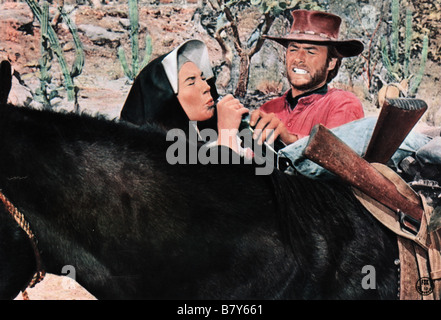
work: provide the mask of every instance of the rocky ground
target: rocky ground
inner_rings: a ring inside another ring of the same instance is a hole
[[[113,2],[97,7],[86,5],[75,6],[69,3],[74,0],[65,0],[66,10],[77,27],[86,57],[82,74],[73,80],[79,89],[79,105],[81,110],[93,113],[98,112],[105,114],[112,118],[117,117],[129,90],[131,83],[124,75],[117,53],[117,47],[122,46],[129,57],[131,51],[129,34],[130,26],[126,2]],[[22,104],[26,98],[31,99],[30,91],[34,92],[39,85],[38,72],[40,45],[40,28],[38,22],[34,20],[31,11],[25,2],[0,2],[0,59],[9,59],[27,86],[11,93],[11,103]],[[197,5],[179,6],[163,5],[153,6],[140,1],[139,17],[140,25],[140,55],[143,56],[146,32],[152,37],[153,51],[151,59],[169,51],[186,40],[194,38],[203,40],[208,45],[213,66],[219,66],[222,61],[221,49],[218,44],[201,26],[201,14],[197,12]],[[262,49],[253,59],[249,93],[260,92],[259,103],[268,98],[268,93],[280,92],[280,86],[271,87],[283,80],[283,58],[277,56],[277,47],[268,41]],[[424,99],[430,107],[422,120],[431,126],[441,126],[441,97],[440,82],[441,64],[429,60],[426,67],[427,73],[420,86],[418,98]],[[348,71],[343,65],[340,74],[333,82],[333,86],[353,91],[361,99],[367,115],[377,114],[378,110],[375,105],[375,98],[367,94],[362,77],[348,81]],[[72,38],[66,26],[60,22],[57,31],[69,67],[73,60],[75,54]],[[232,85],[227,83],[229,78],[225,69],[219,68],[217,85],[220,92],[231,91]],[[255,14],[247,13],[241,18],[242,28],[249,29],[255,25]],[[58,65],[55,61],[52,66],[54,84],[62,87],[62,80]],[[73,102],[62,100],[54,100],[57,109],[73,109]],[[271,65],[280,65],[282,68],[269,70],[265,62],[271,61]],[[50,7],[50,15],[55,16],[56,7]],[[271,83],[267,78],[280,78]],[[65,97],[65,93],[61,87],[61,95]],[[261,82],[256,82],[255,77]]]
[[[66,6],[72,10],[71,17],[77,26],[86,56],[84,68],[82,74],[75,79],[75,83],[79,88],[79,103],[81,111],[93,113],[99,112],[113,118],[118,116],[132,83],[124,75],[123,70],[117,56],[117,47],[124,46],[126,54],[130,57],[129,31],[130,25],[127,15],[127,5],[116,4],[94,8],[87,6],[81,6],[77,8]],[[8,59],[27,86],[19,85],[17,81],[10,95],[10,101],[15,104],[24,104],[26,99],[31,99],[31,91],[35,91],[39,84],[37,67],[39,63],[40,31],[38,22],[33,21],[32,13],[26,3],[7,2],[0,4],[0,59]],[[191,21],[195,8],[177,8],[166,6],[159,7],[148,7],[140,9],[140,49],[144,49],[144,37],[147,29],[152,38],[153,46],[152,59],[171,50],[186,39],[195,38],[201,38],[212,46],[215,42],[206,35],[196,35]],[[58,33],[68,64],[73,62],[74,52],[70,34],[64,24],[59,24]],[[73,109],[73,103],[63,99],[57,103],[56,109]],[[53,82],[62,86],[61,73],[54,72]],[[220,59],[220,49],[216,48],[211,51],[212,59]],[[58,71],[58,64],[54,62],[52,68]],[[65,94],[61,88],[61,95]],[[51,13],[56,10],[51,8]]]
[[[81,111],[93,114],[98,113],[103,114],[112,119],[117,118],[130,88],[131,83],[124,75],[117,53],[118,46],[124,46],[126,54],[130,53],[128,10],[126,3],[114,2],[98,6],[82,5],[76,8],[65,1],[67,10],[71,13],[71,17],[77,26],[86,56],[83,73],[74,80],[79,89],[79,105]],[[32,94],[38,86],[38,63],[40,48],[40,28],[38,22],[34,21],[31,11],[25,2],[0,2],[0,60],[8,59],[18,73],[21,84],[16,77],[10,97],[11,102],[18,105],[29,104],[32,99]],[[198,18],[195,14],[196,6],[140,6],[140,47],[144,49],[144,35],[148,31],[152,38],[153,46],[153,58],[169,51],[187,39],[198,38],[206,42],[214,65],[218,64],[222,57],[219,45],[197,24]],[[441,94],[439,86],[441,67],[437,64],[429,62],[428,68],[431,73],[421,87],[421,96],[430,106],[429,112],[418,125],[418,130],[435,135],[439,134],[441,123]],[[29,299],[94,299],[94,297],[69,278],[48,274],[44,281],[28,291]],[[57,31],[68,63],[72,63],[74,52],[69,32],[65,25],[59,23]],[[55,101],[57,110],[65,109],[73,110],[73,103],[64,98]],[[362,100],[367,115],[377,114],[378,110],[371,101]],[[364,89],[352,86],[350,89],[362,99]],[[261,95],[248,100],[260,103],[269,97]],[[61,86],[62,80],[60,74],[55,72],[53,82]],[[346,89],[344,80],[339,80],[335,85]],[[217,81],[221,84],[224,80],[221,73]],[[53,70],[58,71],[58,65],[54,62]],[[55,12],[55,8],[51,8],[51,17]],[[16,299],[22,299],[21,294]]]

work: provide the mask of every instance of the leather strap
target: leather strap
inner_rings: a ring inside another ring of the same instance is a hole
[[[441,299],[441,228],[433,230],[429,227],[434,209],[428,205],[424,197],[419,194],[424,212],[418,233],[415,235],[403,229],[397,214],[380,203],[354,188],[353,190],[356,197],[375,218],[397,235],[400,264],[400,288],[399,295],[401,300],[437,300]],[[395,172],[383,165],[375,164],[375,167],[383,174],[396,184],[401,193],[414,196],[413,191]]]

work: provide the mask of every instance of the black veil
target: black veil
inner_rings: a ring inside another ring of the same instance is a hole
[[[211,94],[214,100],[218,99],[218,94],[215,85],[215,79],[208,56],[208,51],[204,43],[198,40],[189,40],[169,53],[159,57],[149,63],[139,74],[135,80],[122,109],[120,116],[122,120],[138,125],[142,125],[148,123],[158,124],[166,129],[178,128],[187,132],[189,125],[189,119],[179,102],[177,98],[177,57],[181,54],[185,54],[186,58],[193,62],[203,71],[208,83],[211,88]],[[216,111],[211,119],[204,121],[199,121],[197,125],[199,129],[210,128],[217,129]]]

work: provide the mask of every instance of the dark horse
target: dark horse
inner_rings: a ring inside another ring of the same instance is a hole
[[[0,105],[0,189],[25,217],[38,240],[38,246],[46,272],[60,274],[65,265],[74,266],[77,282],[99,299],[396,299],[398,290],[398,271],[393,261],[398,257],[396,239],[365,211],[346,186],[335,182],[320,182],[275,171],[269,176],[257,176],[253,165],[169,165],[166,160],[167,142],[163,131],[152,126],[141,129],[96,117],[19,108],[8,105]],[[29,239],[0,203],[0,298],[13,298],[25,288],[35,270],[35,258]],[[363,284],[364,277],[373,276],[374,285],[367,288]],[[374,274],[363,272],[365,266],[371,266]]]

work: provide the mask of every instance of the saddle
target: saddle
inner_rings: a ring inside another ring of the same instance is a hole
[[[424,212],[419,229],[416,234],[409,231],[403,228],[403,222],[398,214],[354,187],[353,192],[356,197],[369,212],[379,221],[385,226],[397,235],[399,254],[400,286],[399,291],[399,298],[402,300],[437,300],[441,299],[441,223],[438,227],[434,218],[437,213],[433,208],[427,205],[425,198],[421,195],[415,193],[397,173],[385,165],[377,163],[371,163],[381,174],[394,183],[400,193],[407,198],[420,197]]]

